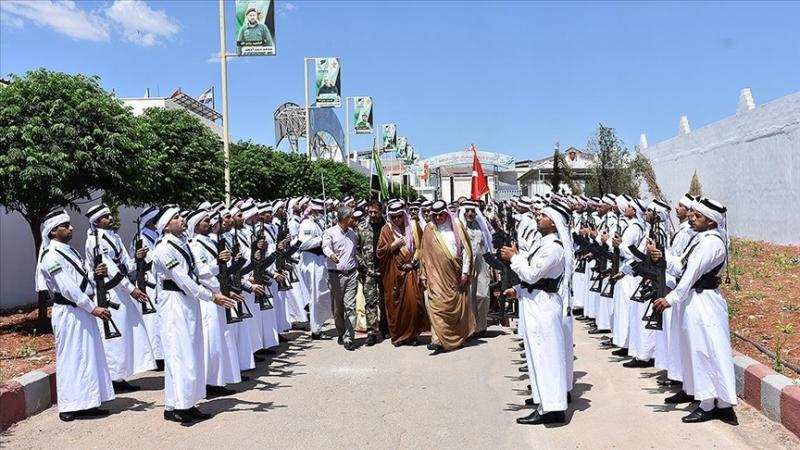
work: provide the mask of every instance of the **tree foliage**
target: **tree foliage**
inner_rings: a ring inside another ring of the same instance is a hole
[[[188,206],[196,204],[205,199],[223,198],[224,192],[224,163],[222,145],[215,134],[197,118],[184,109],[148,108],[136,121],[138,138],[144,148],[138,164],[136,177],[131,180],[135,188],[135,197],[132,203],[161,205],[171,203]]]
[[[592,169],[592,174],[585,189],[588,195],[625,194],[635,197],[639,197],[639,175],[631,164],[632,159],[628,150],[616,135],[614,129],[600,124],[597,133],[587,142],[587,150],[594,154],[595,158]]]
[[[557,146],[554,151],[553,160],[553,170],[550,181],[551,187],[553,193],[558,193],[562,181],[561,172],[561,168],[563,159],[560,152]]]
[[[136,138],[133,116],[110,94],[100,87],[98,78],[39,70],[27,72],[24,76],[11,75],[11,84],[0,90],[0,203],[9,210],[20,212],[31,226],[37,250],[40,239],[38,231],[44,216],[55,207],[65,207],[100,190],[112,193],[114,198],[123,203],[129,203],[135,193],[127,183],[141,153],[141,147]]]
[[[252,196],[265,200],[286,197],[293,197],[305,195],[321,198],[323,194],[322,183],[324,178],[325,188],[325,196],[329,198],[341,198],[348,195],[365,198],[369,194],[369,178],[350,169],[346,164],[327,160],[308,161],[304,155],[277,151],[270,147],[248,141],[241,141],[231,146],[231,164],[232,194],[236,197]]]

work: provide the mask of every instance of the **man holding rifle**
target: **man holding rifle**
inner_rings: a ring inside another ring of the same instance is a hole
[[[110,210],[106,205],[100,204],[90,208],[87,212],[90,228],[86,241],[86,266],[93,270],[95,265],[94,253],[100,253],[102,262],[108,267],[108,278],[106,285],[110,302],[119,303],[119,310],[115,312],[115,322],[121,335],[119,338],[105,340],[104,344],[108,365],[116,392],[128,392],[140,390],[138,386],[132,385],[125,380],[135,374],[156,369],[156,364],[147,330],[144,325],[141,307],[138,302],[148,302],[147,294],[130,282],[127,275],[135,270],[135,262],[129,255],[119,236],[112,228],[112,218]],[[144,258],[148,251],[142,248],[136,256]]]
[[[111,310],[96,306],[92,300],[94,293],[93,284],[77,251],[68,245],[73,233],[69,215],[63,210],[57,210],[46,216],[41,234],[42,241],[37,272],[54,298],[52,317],[58,375],[56,383],[59,417],[63,421],[71,421],[78,417],[100,416],[107,415],[109,411],[98,408],[102,402],[114,400],[114,393],[99,328],[95,319],[107,320],[111,318]],[[97,276],[105,276],[107,272],[106,264],[100,264],[94,269]]]
[[[730,338],[727,302],[719,289],[721,273],[726,263],[728,239],[726,217],[727,208],[718,202],[707,198],[701,198],[695,202],[691,225],[697,234],[681,257],[671,257],[658,250],[651,242],[647,247],[652,259],[667,258],[667,271],[680,274],[675,289],[664,297],[656,300],[654,305],[657,311],[663,311],[677,304],[683,304],[681,320],[682,332],[681,358],[683,381],[683,390],[664,401],[668,403],[685,403],[700,401],[699,407],[681,420],[686,423],[694,423],[717,419],[733,424],[738,423],[733,407],[737,402],[733,360]]]

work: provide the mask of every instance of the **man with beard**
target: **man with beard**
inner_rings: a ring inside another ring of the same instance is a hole
[[[485,335],[487,327],[487,319],[489,307],[489,268],[484,259],[483,255],[488,252],[493,252],[490,233],[486,219],[478,209],[478,205],[471,201],[466,201],[461,205],[463,222],[465,222],[467,231],[473,251],[473,269],[475,276],[471,278],[470,293],[470,301],[476,322],[475,338],[479,338]]]
[[[383,271],[376,255],[380,233],[386,223],[383,217],[381,201],[373,200],[367,204],[367,214],[369,219],[360,225],[357,230],[358,240],[359,271],[365,299],[365,306],[366,326],[368,335],[366,345],[370,346],[375,344],[378,336],[384,337],[388,331],[384,298]]]
[[[429,328],[420,279],[418,274],[419,262],[419,254],[422,232],[417,222],[410,219],[401,203],[391,203],[388,208],[389,221],[381,230],[376,253],[382,269],[384,292],[389,294],[386,300],[386,316],[393,345],[397,346],[409,344],[416,345],[416,339],[419,334]]]
[[[469,298],[472,251],[468,236],[462,224],[449,213],[447,203],[439,199],[431,207],[433,223],[427,227],[423,233],[421,249],[421,278],[423,285],[428,291],[429,313],[432,335],[428,348],[435,352],[458,349],[473,332],[475,328],[475,319],[472,313]]]
[[[73,233],[69,215],[63,210],[58,210],[46,215],[41,235],[42,242],[37,269],[37,287],[49,290],[54,297],[51,318],[55,342],[56,363],[58,368],[56,383],[59,417],[63,421],[71,421],[80,416],[103,416],[110,412],[98,408],[102,402],[114,400],[114,393],[99,328],[95,319],[108,320],[112,317],[110,310],[96,306],[92,300],[94,287],[77,251],[68,245]],[[106,264],[99,264],[95,269],[96,276],[107,276]]]

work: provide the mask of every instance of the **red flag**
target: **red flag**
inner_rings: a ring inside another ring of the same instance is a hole
[[[429,166],[427,162],[425,162],[423,168],[423,172],[421,176],[420,177],[423,181],[427,181],[429,177]]]
[[[471,200],[479,200],[481,196],[489,192],[489,188],[481,165],[477,155],[477,152],[473,144],[470,148],[473,153],[473,162],[471,184]]]

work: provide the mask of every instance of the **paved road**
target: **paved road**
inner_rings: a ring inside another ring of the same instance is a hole
[[[114,413],[108,418],[62,423],[54,407],[9,429],[0,439],[3,448],[82,448],[235,448],[398,448],[402,449],[529,448],[752,448],[767,449],[800,448],[800,441],[744,404],[738,408],[741,426],[734,427],[718,422],[684,425],[679,420],[687,411],[663,407],[664,393],[654,387],[655,370],[623,369],[608,352],[598,349],[597,341],[576,324],[576,388],[566,426],[516,426],[514,419],[531,411],[522,407],[527,380],[520,377],[516,336],[505,329],[492,327],[492,336],[456,352],[430,357],[424,347],[393,348],[388,342],[348,353],[331,341],[309,341],[307,334],[292,333],[293,342],[282,345],[280,354],[251,373],[253,380],[240,385],[236,396],[213,399],[201,404],[201,409],[217,414],[212,420],[186,427],[163,420],[163,380],[158,373],[141,374],[134,383],[144,386],[143,391],[122,395],[106,406]]]

